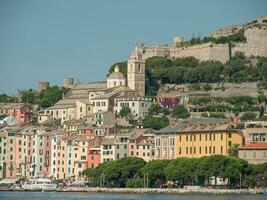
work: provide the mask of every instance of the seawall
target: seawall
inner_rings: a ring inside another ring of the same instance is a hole
[[[135,193],[139,194],[148,193],[172,194],[190,194],[194,193],[201,194],[262,194],[262,190],[258,189],[210,189],[206,188],[192,189],[185,189],[177,188],[173,189],[163,188],[97,188],[91,188],[87,187],[81,188],[73,187],[70,187],[66,188],[59,188],[55,191],[60,192],[93,192],[114,193]]]

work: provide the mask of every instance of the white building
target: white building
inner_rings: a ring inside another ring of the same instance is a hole
[[[126,133],[119,133],[118,135],[114,135],[106,136],[103,140],[100,147],[101,151],[101,163],[120,159],[128,156],[128,146],[130,138],[132,133],[124,132]]]
[[[114,113],[118,114],[123,107],[129,107],[131,110],[133,115],[142,117],[148,114],[148,110],[151,105],[152,105],[152,101],[150,98],[134,97],[120,97],[115,99],[114,108]]]
[[[119,66],[117,64],[114,69],[114,73],[113,71],[108,77],[107,82],[107,88],[111,88],[121,86],[125,86],[126,84],[126,80],[124,76],[119,70]]]

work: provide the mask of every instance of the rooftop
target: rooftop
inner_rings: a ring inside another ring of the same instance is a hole
[[[263,143],[258,143],[245,145],[240,147],[239,150],[267,150],[267,142],[261,142]]]

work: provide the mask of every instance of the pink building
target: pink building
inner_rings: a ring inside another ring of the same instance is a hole
[[[22,123],[26,123],[30,122],[32,115],[32,113],[29,106],[23,103],[1,103],[0,106],[0,115],[4,115],[13,116],[20,122]]]
[[[101,160],[101,150],[100,148],[101,138],[97,136],[93,137],[88,143],[88,149],[87,164],[87,168],[95,168],[100,164]]]

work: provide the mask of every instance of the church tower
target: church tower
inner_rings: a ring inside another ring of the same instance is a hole
[[[142,55],[140,51],[139,53],[137,46],[134,51],[132,53],[130,58],[127,63],[127,84],[129,88],[138,92],[140,96],[145,96],[145,61],[142,60]]]

